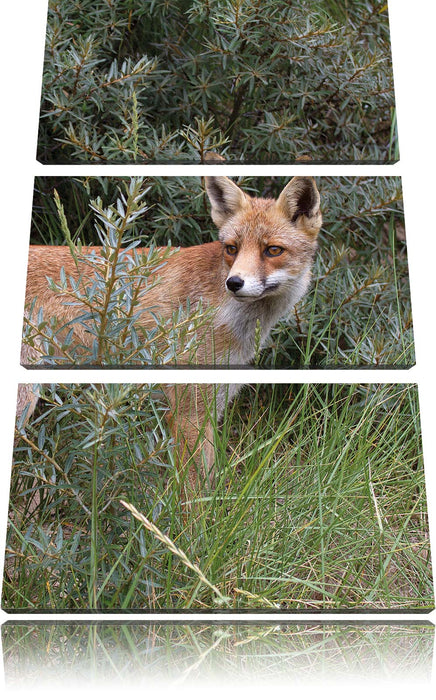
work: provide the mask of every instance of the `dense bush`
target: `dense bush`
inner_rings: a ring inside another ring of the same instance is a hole
[[[229,162],[287,163],[306,156],[316,162],[348,161],[387,162],[397,158],[392,68],[390,54],[387,4],[378,0],[356,0],[346,3],[330,0],[314,3],[307,0],[147,0],[49,0],[49,6],[38,153],[41,162],[206,162],[208,153],[218,153]]]
[[[185,364],[194,364],[198,345],[201,341],[199,329],[209,323],[212,310],[204,309],[201,301],[191,304],[189,300],[175,307],[170,317],[159,316],[153,304],[147,304],[147,294],[160,282],[156,272],[175,251],[168,246],[158,251],[153,241],[147,249],[138,249],[139,240],[135,234],[137,221],[146,213],[148,207],[144,200],[150,188],[143,180],[131,179],[118,189],[116,200],[113,205],[105,207],[100,197],[89,203],[94,219],[94,231],[99,247],[88,251],[82,250],[81,240],[71,235],[64,208],[55,190],[54,197],[61,231],[70,250],[73,264],[86,263],[90,275],[89,283],[66,273],[65,267],[61,268],[59,278],[47,277],[46,285],[58,295],[64,305],[78,308],[71,322],[61,321],[53,315],[48,316],[35,297],[26,308],[26,318],[23,329],[23,343],[29,348],[31,358],[34,348],[43,355],[43,362],[52,364],[111,365],[158,365],[176,363],[183,351]],[[145,309],[153,316],[148,325],[143,321]],[[86,335],[87,343],[74,332],[79,327]]]
[[[371,177],[357,178],[321,177],[317,182],[321,195],[324,223],[320,236],[320,246],[315,262],[312,289],[296,307],[293,317],[276,328],[268,348],[262,353],[259,365],[278,367],[384,365],[407,366],[414,363],[413,335],[401,185],[400,178]],[[105,213],[111,209],[114,219],[120,216],[115,204],[120,191],[136,192],[140,200],[141,216],[133,218],[116,245],[139,241],[147,245],[192,245],[216,238],[217,232],[210,218],[208,201],[200,178],[153,177],[129,181],[122,178],[39,178],[36,182],[31,239],[33,243],[64,244],[66,240],[53,195],[54,187],[59,193],[74,242],[98,243],[105,230]],[[124,364],[135,361],[152,364],[175,361],[168,345],[160,355],[153,348],[153,337],[140,345],[135,334],[136,319],[130,306],[126,312],[125,337],[128,341],[120,348],[114,346],[105,361],[114,364]],[[288,178],[245,177],[237,180],[244,189],[254,194],[277,197]],[[184,339],[196,348],[192,332],[203,322],[205,310],[197,310],[195,324],[180,324],[181,316],[174,320],[179,328],[179,341],[188,327],[192,330]],[[114,333],[120,333],[119,309],[124,309],[127,302],[115,287],[112,308]],[[125,280],[131,275],[131,284],[137,284],[137,279],[127,268],[136,266],[125,261],[123,270],[117,273],[122,280],[121,288],[126,292]],[[98,336],[104,303],[94,298],[95,320],[94,335]],[[33,328],[27,328],[26,341],[32,343],[38,328],[49,319],[34,319]],[[47,351],[48,361],[56,362],[56,352]],[[100,285],[101,300],[108,294],[104,285]],[[102,197],[98,205],[91,203],[95,197]],[[71,354],[71,348],[64,348],[64,354]],[[106,265],[111,265],[109,252]],[[133,356],[128,344],[135,349]],[[86,360],[95,363],[96,357]]]

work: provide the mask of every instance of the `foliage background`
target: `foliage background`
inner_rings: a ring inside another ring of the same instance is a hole
[[[288,163],[303,158],[318,162],[394,162],[398,157],[394,96],[387,3],[379,0],[322,0],[316,3],[303,0],[76,0],[49,0],[46,48],[42,92],[38,157],[43,163],[205,162],[211,152],[231,163]]]
[[[298,305],[289,321],[280,323],[274,331],[268,348],[262,352],[258,363],[260,367],[409,366],[414,363],[414,346],[401,182],[398,177],[321,177],[316,180],[320,191],[324,221],[314,268],[312,288]],[[130,227],[128,240],[140,240],[142,244],[187,246],[206,242],[218,236],[210,217],[208,200],[201,178],[150,177],[139,179],[140,190],[145,192],[143,213]],[[95,224],[97,219],[90,203],[98,196],[103,208],[115,203],[120,190],[133,181],[124,178],[90,177],[86,178],[36,178],[30,243],[51,245],[66,243],[53,195],[54,189],[59,192],[73,240],[88,243],[100,243]],[[235,179],[246,191],[254,195],[277,197],[289,178],[281,177],[245,177]],[[109,362],[123,364],[123,357],[114,355]]]

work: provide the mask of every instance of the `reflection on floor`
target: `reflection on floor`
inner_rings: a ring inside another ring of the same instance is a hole
[[[3,652],[5,679],[8,686],[24,688],[28,685],[66,683],[81,684],[129,682],[138,685],[145,683],[177,683],[231,682],[282,683],[336,681],[412,680],[416,682],[430,682],[434,634],[433,624],[425,622],[346,622],[238,623],[222,621],[186,623],[158,622],[94,622],[6,622],[2,627]]]

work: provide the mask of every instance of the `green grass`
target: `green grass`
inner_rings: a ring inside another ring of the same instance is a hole
[[[18,439],[15,452],[2,605],[6,610],[201,610],[225,609],[300,610],[427,610],[434,606],[417,391],[415,385],[282,385],[245,388],[215,429],[215,487],[192,496],[192,510],[185,515],[179,499],[181,475],[174,466],[171,442],[164,423],[165,403],[158,387],[139,385],[65,386],[44,387],[45,401]],[[130,505],[139,512],[132,517]]]
[[[324,220],[315,261],[311,289],[296,307],[290,319],[278,324],[267,347],[260,355],[256,364],[262,367],[396,366],[407,367],[414,364],[415,357],[401,183],[398,177],[323,177],[317,179]],[[65,225],[60,222],[54,191],[58,192],[73,243],[99,243],[96,226],[104,238],[107,213],[112,206],[111,218],[121,246],[140,241],[143,245],[188,246],[216,239],[217,232],[210,218],[209,206],[201,178],[131,178],[37,178],[35,185],[31,242],[37,244],[60,245],[68,243]],[[82,319],[99,341],[98,352],[105,352],[105,364],[160,364],[174,361],[174,351],[158,351],[152,335],[149,339],[132,312],[134,305],[127,303],[138,286],[136,266],[126,264],[115,273],[121,278],[112,291],[100,281],[96,285],[98,292],[91,301],[98,326]],[[290,178],[244,177],[237,181],[246,191],[260,196],[277,197]],[[122,230],[116,200],[128,189],[132,199],[131,208],[141,207],[141,216],[129,222],[128,233]],[[72,357],[71,364],[75,363],[74,348],[59,339],[47,351],[46,363],[66,362],[60,356]],[[187,328],[202,326],[205,311],[200,309],[192,322],[181,326],[179,343],[196,340],[187,333]],[[37,306],[25,342],[32,342],[36,327],[41,326],[45,334],[52,332],[45,319],[37,320]],[[105,306],[111,294],[112,318],[105,338],[100,338]],[[81,349],[77,363],[99,364],[98,354],[85,357]],[[124,316],[127,321],[123,331],[129,342],[118,343]],[[177,325],[184,320],[180,313],[172,322]],[[133,291],[126,297],[126,278]],[[142,338],[141,345],[137,343],[138,331]],[[102,199],[96,208],[95,198]]]

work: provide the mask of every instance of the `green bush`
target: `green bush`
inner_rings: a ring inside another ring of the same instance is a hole
[[[194,509],[182,512],[180,495],[182,475],[173,459],[172,442],[164,419],[167,408],[160,386],[118,384],[114,385],[47,385],[42,388],[43,401],[27,425],[18,424],[12,477],[2,605],[6,610],[65,611],[175,609],[290,609],[430,609],[433,603],[428,525],[417,389],[412,385],[263,385],[245,388],[217,426],[213,402],[210,407],[215,446],[215,487],[200,486]]]
[[[76,279],[68,275],[62,266],[59,279],[47,278],[47,286],[59,296],[66,307],[78,307],[72,322],[45,316],[36,296],[26,310],[23,332],[23,344],[28,347],[31,359],[35,351],[42,354],[42,362],[53,364],[88,365],[100,367],[104,365],[152,365],[176,363],[183,348],[185,363],[194,363],[198,346],[202,340],[200,331],[210,320],[210,311],[203,309],[201,301],[191,305],[188,301],[175,309],[169,319],[157,315],[153,307],[147,308],[147,294],[160,280],[150,276],[175,252],[168,247],[158,250],[153,241],[147,249],[137,249],[139,241],[135,235],[136,222],[148,209],[144,199],[150,188],[141,180],[131,179],[119,187],[114,205],[105,207],[101,198],[91,201],[89,206],[94,216],[94,231],[99,247],[88,251],[83,250],[76,233],[72,238],[64,208],[56,190],[53,195],[61,233],[70,249],[72,259],[77,266],[86,261],[91,281],[82,283],[80,276]],[[141,321],[145,308],[153,315],[153,327],[149,328]],[[87,344],[74,332],[79,326],[88,339]]]
[[[346,3],[329,0],[314,3],[307,0],[148,0],[49,0],[46,51],[43,79],[38,158],[45,163],[90,162],[206,162],[208,153],[219,154],[229,162],[262,163],[292,162],[306,156],[316,162],[390,162],[398,158],[387,4],[378,0],[356,0]]]
[[[267,348],[261,354],[258,363],[261,367],[391,366],[409,366],[414,363],[414,348],[401,184],[399,177],[372,177],[354,178],[318,177],[324,219],[311,290],[296,307],[292,318],[277,325]],[[216,238],[217,232],[210,218],[208,201],[200,178],[153,177],[130,180],[123,178],[38,178],[36,182],[31,243],[66,244],[70,236],[61,223],[53,189],[59,191],[73,242],[98,243],[105,239],[109,216],[114,226],[118,249],[139,242],[146,245],[193,245]],[[180,310],[175,317],[160,325],[159,338],[167,338],[166,346],[157,349],[155,333],[141,331],[139,340],[140,323],[130,302],[129,289],[141,287],[136,273],[138,260],[126,258],[117,258],[116,283],[110,291],[100,278],[92,300],[87,300],[93,310],[92,318],[79,319],[99,342],[87,355],[57,337],[49,319],[39,318],[36,304],[30,324],[25,325],[25,342],[30,345],[45,340],[46,363],[65,362],[66,357],[73,364],[170,364],[177,360],[177,347],[191,347],[193,361],[200,338],[198,331],[208,320],[207,309]],[[243,177],[237,181],[247,192],[276,198],[288,180],[284,177]],[[130,193],[130,207],[140,207],[139,215],[131,218],[127,230],[123,230],[117,203],[121,192],[123,197]],[[72,292],[68,280],[52,280],[57,289]],[[109,270],[114,264],[110,245],[104,262]],[[141,257],[141,275],[147,270],[147,260]],[[141,294],[135,298],[137,303],[147,298]]]

